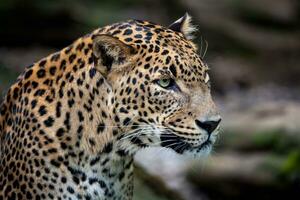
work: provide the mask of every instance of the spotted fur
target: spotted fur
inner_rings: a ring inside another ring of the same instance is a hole
[[[196,45],[190,39],[191,30],[190,17],[186,15],[167,28],[146,21],[132,20],[103,27],[77,40],[69,46],[29,66],[8,91],[1,106],[0,115],[0,199],[110,199],[131,200],[133,193],[133,156],[139,149],[151,146],[159,146],[172,149],[181,154],[202,155],[209,152],[218,132],[218,124],[220,119],[210,95],[208,68],[197,53]],[[162,79],[173,80],[173,87],[163,88],[157,82]]]

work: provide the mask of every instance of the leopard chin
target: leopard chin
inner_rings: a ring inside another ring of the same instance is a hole
[[[213,147],[213,143],[211,141],[207,141],[205,142],[201,145],[197,147],[194,147],[186,150],[181,154],[188,157],[197,158],[207,157],[209,156],[211,152]]]

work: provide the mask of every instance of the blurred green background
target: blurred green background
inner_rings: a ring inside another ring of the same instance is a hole
[[[45,56],[66,46],[79,37],[101,26],[131,18],[147,20],[167,26],[187,12],[193,17],[193,21],[199,28],[195,42],[205,50],[204,40],[208,42],[208,48],[204,59],[211,68],[212,91],[223,116],[223,129],[216,148],[209,158],[198,160],[190,160],[162,150],[150,150],[139,153],[136,158],[136,185],[135,200],[171,200],[238,199],[298,199],[300,192],[300,52],[300,0],[136,0],[0,0],[0,93],[2,97],[24,67]]]

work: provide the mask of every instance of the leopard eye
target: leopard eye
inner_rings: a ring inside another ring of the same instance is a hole
[[[164,79],[160,79],[159,78],[158,83],[161,87],[166,88],[170,87],[172,82],[172,79],[162,78]]]
[[[174,79],[168,78],[162,78],[160,79],[159,79],[155,81],[157,85],[158,84],[161,87],[168,90],[179,91],[180,91],[180,89],[176,83]]]

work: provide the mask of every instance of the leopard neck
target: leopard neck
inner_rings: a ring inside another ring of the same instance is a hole
[[[85,182],[95,182],[102,187],[105,197],[118,197],[125,199],[132,196],[133,180],[133,156],[122,150],[120,143],[116,141],[117,137],[121,130],[115,122],[115,118],[113,108],[114,99],[111,88],[102,75],[96,71],[92,64],[87,65],[75,71],[72,70],[73,66],[65,69],[62,76],[68,77],[66,81],[62,79],[57,82],[57,95],[61,98],[53,103],[52,113],[59,113],[49,133],[56,138],[59,142],[61,150],[53,161],[54,164],[61,164],[73,175],[75,182],[83,186]],[[89,62],[88,58],[83,62]]]

